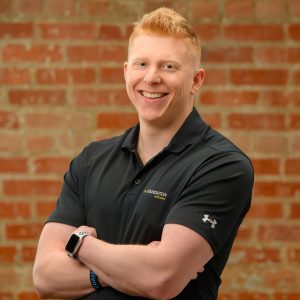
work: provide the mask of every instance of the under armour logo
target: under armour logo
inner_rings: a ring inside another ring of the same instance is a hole
[[[209,215],[205,214],[204,213],[204,218],[201,219],[206,223],[207,221],[211,223],[211,228],[215,228],[215,226],[217,223],[217,222],[214,218],[213,220],[209,218]]]

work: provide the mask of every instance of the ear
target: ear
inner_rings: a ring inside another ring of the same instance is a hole
[[[192,89],[191,91],[192,95],[195,95],[198,90],[199,90],[203,83],[205,75],[205,73],[204,69],[201,68],[197,70],[194,75]]]
[[[124,77],[126,82],[127,74],[128,62],[124,62],[124,68],[123,66],[124,73]]]

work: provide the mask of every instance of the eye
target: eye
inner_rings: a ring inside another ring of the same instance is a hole
[[[167,63],[162,65],[162,69],[166,71],[171,72],[175,71],[175,69],[176,69],[174,65],[170,63]]]
[[[146,66],[146,63],[142,61],[138,61],[134,63],[134,66],[140,68],[142,68]]]

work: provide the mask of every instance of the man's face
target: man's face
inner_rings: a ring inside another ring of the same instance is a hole
[[[182,123],[192,109],[193,103],[193,97],[197,90],[201,86],[204,76],[204,71],[196,69],[197,63],[191,52],[188,48],[184,40],[168,36],[140,34],[132,41],[129,53],[128,61],[124,66],[124,71],[127,91],[130,99],[137,111],[139,116],[140,122],[150,122],[158,126],[168,126],[173,123]]]

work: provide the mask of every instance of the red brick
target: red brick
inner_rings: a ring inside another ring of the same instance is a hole
[[[218,4],[216,0],[199,0],[195,1],[192,1],[190,5],[189,6],[189,11],[191,12],[192,18],[196,20],[199,19],[203,19],[210,18],[215,19],[218,17],[219,11]]]
[[[233,48],[231,47],[222,48],[218,48],[214,46],[213,48],[204,48],[202,52],[202,60],[206,63],[230,63],[236,62],[240,63],[247,62],[251,63],[252,61],[252,55],[253,51],[252,48],[248,47]]]
[[[77,105],[82,106],[106,105],[108,104],[129,105],[130,103],[126,90],[122,87],[118,89],[118,88],[109,89],[103,88],[98,90],[92,89],[82,89],[74,90],[73,95],[74,101]]]
[[[279,174],[280,170],[280,163],[279,159],[260,159],[256,158],[258,159],[252,159],[252,161],[254,168],[255,174],[260,175],[264,175],[268,174],[270,175]]]
[[[0,157],[0,173],[25,173],[27,170],[27,159],[22,157],[10,157],[8,158]]]
[[[0,85],[3,84],[7,84],[11,85],[12,84],[23,84],[30,83],[30,76],[28,70],[29,69],[11,68],[6,68],[4,69],[0,69]]]
[[[266,19],[273,20],[278,20],[283,19],[287,17],[286,2],[285,0],[261,0],[256,3],[256,15],[259,19],[263,19],[265,21]]]
[[[54,138],[50,136],[44,135],[36,135],[32,136],[27,136],[26,139],[26,147],[28,151],[33,152],[43,152],[52,150],[54,146]]]
[[[109,4],[109,0],[80,0],[80,11],[81,15],[88,16],[107,16],[109,13],[109,8],[110,8]]]
[[[34,240],[38,239],[42,230],[43,226],[42,224],[19,224],[21,225],[13,224],[7,224],[6,227],[5,233],[7,238],[10,239],[19,239],[23,240],[30,239],[34,239]]]
[[[290,207],[289,217],[295,219],[300,219],[300,203],[292,203],[291,202]]]
[[[300,4],[298,0],[289,0],[287,3],[288,8],[290,17],[299,17],[300,15]]]
[[[296,136],[292,139],[291,144],[291,151],[294,152],[300,152],[300,138]]]
[[[11,263],[15,261],[16,253],[16,248],[13,246],[0,246],[0,263],[5,263],[9,262]],[[1,295],[0,298],[1,300]],[[1,214],[1,210],[0,212]]]
[[[275,219],[282,218],[283,216],[284,209],[281,203],[253,203],[250,209],[248,216],[249,218],[258,219]]]
[[[271,69],[273,70],[265,69],[258,69],[254,70],[244,69],[235,69],[230,71],[230,75],[232,83],[238,85],[285,85],[287,82],[288,74],[286,70],[280,69]]]
[[[97,35],[97,29],[96,24],[90,23],[71,24],[51,23],[46,23],[38,25],[41,32],[41,37],[45,39],[57,39],[80,40],[89,40],[96,39]]]
[[[62,105],[66,103],[66,94],[64,90],[58,90],[60,89],[52,90],[33,90],[29,89],[23,90],[25,89],[15,89],[9,91],[9,101],[11,104],[24,105],[45,105],[43,104],[52,105]]]
[[[209,125],[214,128],[220,128],[222,124],[222,118],[220,114],[221,113],[203,113],[202,116],[204,121]]]
[[[76,7],[77,1],[71,0],[63,0],[65,1],[57,0],[52,0],[50,1],[46,1],[45,3],[46,7],[45,8],[47,15],[48,16],[52,16],[56,18],[59,16],[66,17],[73,17],[77,15]]]
[[[227,18],[238,18],[242,19],[249,18],[253,17],[254,13],[254,1],[252,0],[242,0],[244,1],[236,0],[225,0],[224,7],[224,16]]]
[[[4,61],[7,62],[57,62],[62,60],[62,55],[60,46],[44,45],[32,45],[28,47],[24,45],[3,45],[2,56]]]
[[[18,295],[18,300],[38,300],[40,299],[37,294],[33,291],[31,292],[20,292]],[[71,0],[73,1],[75,0]]]
[[[88,116],[82,113],[62,114],[64,113],[29,113],[25,115],[25,121],[26,127],[33,128],[38,128],[59,129],[63,128],[76,129],[83,129],[89,127]]]
[[[233,292],[235,291],[227,292],[222,292],[221,290],[219,297],[218,295],[218,300],[270,300],[269,295],[266,293],[250,292]]]
[[[67,84],[68,82],[68,70],[64,69],[38,69],[36,72],[36,79],[37,83],[42,84]]]
[[[289,158],[291,159],[286,159],[285,164],[285,174],[290,175],[300,175],[300,158]]]
[[[274,293],[273,299],[276,300],[300,300],[300,293],[295,292],[291,292],[279,293],[281,292],[277,293],[278,292]]]
[[[289,262],[294,263],[300,263],[300,248],[289,248],[287,253],[287,257],[289,261]],[[300,294],[298,295],[300,296]],[[298,298],[300,299],[300,297]]]
[[[41,158],[38,158],[33,161],[34,168],[34,172],[40,174],[47,173],[45,174],[52,173],[63,174],[68,168],[70,162],[70,158],[64,157],[45,157]]]
[[[205,86],[208,85],[220,85],[224,86],[224,85],[228,84],[229,80],[229,74],[227,70],[223,69],[212,69],[208,68],[210,69],[206,69],[206,72],[204,82]]]
[[[277,136],[270,136],[270,134],[268,135],[257,136],[254,141],[253,146],[254,150],[263,153],[268,153],[266,154],[274,153],[281,154],[286,153],[288,144],[288,140],[287,137],[283,136],[278,136],[278,134],[275,135]]]
[[[110,83],[114,84],[119,83],[124,83],[124,73],[123,68],[119,68],[103,67],[100,70],[100,81],[103,83]]]
[[[300,24],[291,24],[288,29],[290,37],[295,40],[299,41],[300,39]]]
[[[300,48],[294,47],[276,48],[272,48],[266,47],[268,48],[260,48],[256,49],[256,51],[255,55],[257,59],[258,62],[274,64],[273,63],[283,64],[281,63],[288,63],[292,64],[300,62]]]
[[[19,122],[18,117],[14,112],[4,111],[0,111],[0,128],[13,129],[19,128]]]
[[[294,197],[300,190],[300,183],[298,182],[293,182],[273,181],[256,181],[254,187],[254,195],[257,196],[279,197]]]
[[[8,133],[2,132],[0,132],[0,141],[1,139],[0,147],[0,151],[4,151],[5,152],[9,151],[10,152],[14,152],[22,150],[22,147],[19,145],[22,144],[22,137],[21,139],[19,135],[13,135]],[[1,112],[0,114],[1,116]]]
[[[268,130],[282,130],[286,128],[285,123],[285,116],[282,114],[247,114],[237,113],[233,113],[228,115],[227,120],[228,118],[228,127],[236,129],[246,129],[259,130],[263,129]]]
[[[51,202],[47,201],[39,201],[41,202],[37,202],[36,207],[36,211],[37,215],[42,217],[49,216],[51,212],[52,212],[55,207],[56,203],[53,201]]]
[[[1,23],[0,26],[0,38],[32,38],[33,34],[33,24],[31,23]]]
[[[14,8],[13,4],[15,4],[10,0],[1,0],[0,3],[0,14],[2,15],[6,15],[6,17],[9,13],[10,14],[14,12]],[[0,300],[1,298],[1,293],[0,295]]]
[[[125,61],[127,53],[127,49],[123,46],[111,45],[104,45],[100,46],[94,45],[87,46],[83,45],[84,46],[71,46],[67,47],[67,54],[69,62],[104,62],[111,61],[115,62],[117,61],[121,62]]]
[[[21,258],[23,262],[32,262],[30,263],[34,262],[35,257],[37,249],[35,248],[37,247],[24,246],[23,248],[22,246],[21,253]]]
[[[283,224],[285,225],[277,224],[273,224],[269,225],[260,225],[259,228],[258,233],[258,237],[260,240],[267,241],[289,241],[293,242],[297,241],[300,235],[300,226],[296,224]]]
[[[199,35],[200,41],[210,41],[218,39],[220,37],[221,29],[219,24],[195,24],[194,27],[198,35]]]
[[[268,91],[265,91],[261,93],[261,97],[264,104],[265,105],[277,107],[283,106],[281,107],[300,107],[300,92],[298,91],[279,91],[272,90]],[[299,78],[300,76],[300,71],[299,73]],[[299,83],[300,85],[300,81],[299,79]]]
[[[90,83],[94,83],[96,79],[96,74],[95,70],[91,68],[69,69],[46,69],[42,68],[44,69],[38,69],[36,73],[36,79],[39,84],[66,84],[70,82],[75,83],[81,84]]]
[[[221,91],[211,90],[206,90],[208,91],[204,91],[200,92],[200,101],[202,104],[209,105],[225,106],[244,105],[254,105],[257,103],[258,97],[258,92],[252,91],[229,91],[225,90]]]
[[[248,227],[243,224],[241,224],[243,225],[239,228],[237,236],[237,240],[241,240],[245,241],[246,240],[250,240],[253,236],[254,234],[253,227],[248,226]]]
[[[127,40],[129,37],[129,33],[131,29],[131,27],[127,26],[128,27],[123,26],[108,24],[103,24],[99,26],[98,38],[105,40]]]
[[[268,24],[270,25],[258,24],[232,24],[224,26],[224,37],[230,40],[241,41],[255,41],[259,42],[266,41],[270,42],[273,41],[280,41],[284,39],[284,33],[282,25],[274,25]]]
[[[231,264],[241,264],[268,263],[273,262],[271,263],[276,263],[280,262],[280,252],[278,249],[270,248],[266,247],[261,249],[260,248],[250,247],[243,247],[235,246],[232,251],[230,256],[230,260],[229,260]]]
[[[289,124],[289,128],[294,129],[299,129],[300,127],[300,115],[298,114],[292,114],[290,115]]]
[[[23,13],[21,14],[28,15],[34,15],[39,16],[42,14],[43,10],[43,5],[44,1],[42,0],[15,0],[17,9],[19,11]]]
[[[4,195],[15,195],[26,196],[37,195],[54,196],[58,196],[61,188],[61,182],[53,180],[46,180],[39,179],[41,180],[22,179],[13,179],[9,180],[3,180],[3,189]]]
[[[299,269],[297,268],[292,268],[287,265],[279,268],[266,268],[263,270],[264,284],[264,288],[268,289],[276,287],[276,290],[280,291],[282,290],[293,291],[291,292],[296,291],[300,285]]]
[[[125,113],[102,113],[98,114],[97,121],[97,128],[127,128],[133,126],[138,122],[137,115],[134,113],[127,113],[123,112]]]
[[[28,218],[30,215],[31,214],[30,209],[30,204],[28,203],[16,202],[18,203],[12,203],[0,202],[0,218],[10,218],[19,217]]]
[[[71,69],[69,72],[71,83],[78,84],[85,84],[94,83],[96,80],[96,73],[94,69],[90,68],[82,68],[84,67],[76,69]]]

